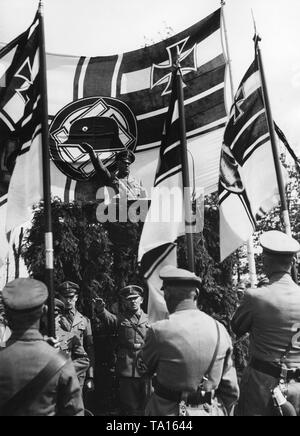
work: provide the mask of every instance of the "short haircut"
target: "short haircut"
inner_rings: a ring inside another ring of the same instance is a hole
[[[282,267],[287,267],[287,268],[291,266],[293,261],[294,256],[295,255],[291,253],[289,254],[275,254],[268,252],[264,251],[263,253],[265,257],[269,258],[274,264],[284,266]]]
[[[172,287],[172,292],[168,294],[173,298],[177,300],[181,300],[189,298],[191,299],[198,295],[198,291],[197,287],[193,285],[189,286],[186,285],[181,287],[182,286],[175,285],[171,283],[167,284],[164,285],[165,289],[168,285],[171,289]]]

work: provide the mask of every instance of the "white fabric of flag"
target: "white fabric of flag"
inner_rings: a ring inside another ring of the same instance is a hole
[[[256,58],[245,75],[236,94],[231,110],[230,117],[225,130],[221,155],[220,168],[219,195],[220,225],[220,256],[222,261],[249,239],[256,227],[256,219],[264,215],[277,205],[279,200],[279,195],[274,162],[262,92],[260,74]]]

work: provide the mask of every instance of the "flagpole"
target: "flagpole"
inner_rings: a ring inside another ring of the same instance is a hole
[[[226,51],[226,59],[228,67],[229,75],[230,88],[231,92],[232,102],[233,104],[235,98],[234,93],[233,75],[232,70],[231,60],[229,48],[229,45],[227,29],[225,17],[225,13],[224,8],[226,4],[225,0],[221,0],[221,15],[222,23],[224,31],[224,35]],[[257,283],[257,276],[255,259],[254,250],[253,238],[252,234],[247,242],[247,256],[249,269],[250,283],[252,288],[256,287]]]
[[[6,259],[6,284],[8,283],[9,279],[9,269],[10,265],[9,254]]]
[[[188,268],[191,272],[195,272],[194,250],[193,241],[193,226],[194,220],[192,215],[191,198],[191,192],[189,171],[186,132],[185,112],[184,105],[184,95],[183,90],[182,75],[179,61],[178,59],[175,72],[179,114],[180,130],[180,139],[181,145],[180,149],[181,153],[183,187],[183,195],[185,215],[185,227],[187,250]]]
[[[265,75],[261,51],[259,43],[262,39],[256,33],[254,37],[255,46],[258,62],[262,85],[262,90],[268,125],[273,155],[274,162],[277,181],[281,204],[282,218],[285,233],[290,236],[292,236],[292,234],[288,206],[285,190],[284,181],[280,161],[277,143],[276,139],[274,122],[272,114],[271,106],[268,91],[267,84]],[[298,274],[296,265],[294,263],[292,270],[292,276],[294,281],[298,284]]]
[[[39,36],[40,48],[39,53],[41,85],[42,125],[42,150],[43,172],[43,187],[44,199],[45,221],[45,257],[46,275],[45,280],[48,287],[49,296],[47,306],[48,304],[48,336],[55,337],[54,297],[54,271],[53,248],[52,218],[51,213],[51,191],[50,168],[49,143],[48,126],[48,111],[46,62],[45,43],[44,18],[44,9],[43,0],[39,0],[38,14],[39,18]]]
[[[226,59],[228,67],[229,75],[230,86],[231,92],[232,102],[233,104],[234,98],[234,94],[233,75],[231,65],[231,60],[229,48],[228,36],[226,23],[225,19],[225,15],[224,8],[226,4],[225,0],[221,0],[221,15],[222,23],[224,31],[225,42],[226,50]]]
[[[258,62],[262,85],[262,89],[264,102],[269,130],[272,149],[275,168],[279,192],[281,202],[281,206],[283,223],[285,229],[285,233],[291,236],[291,227],[285,190],[283,176],[281,168],[278,149],[276,140],[274,124],[271,108],[267,86],[266,79],[264,71],[261,50],[258,42],[262,39],[256,34],[254,38],[255,44],[255,49],[257,54]]]

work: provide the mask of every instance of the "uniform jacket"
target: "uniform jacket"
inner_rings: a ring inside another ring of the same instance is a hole
[[[126,193],[127,199],[130,200],[135,200],[138,198],[145,198],[147,197],[147,193],[145,189],[142,185],[141,182],[134,177],[133,176],[129,176],[129,177],[123,179],[119,179],[116,177],[114,181],[114,184],[118,186],[120,193],[119,195]]]
[[[148,316],[142,311],[140,316],[121,313],[117,315],[112,314],[107,310],[105,308],[100,316],[100,320],[105,327],[117,335],[117,351],[116,372],[118,376],[126,377],[139,378],[144,375],[140,368],[141,368],[140,353],[145,341],[146,333],[149,328]]]
[[[278,363],[292,340],[295,346],[288,355],[286,362],[287,366],[293,368],[300,366],[300,349],[298,340],[300,336],[297,332],[300,328],[300,288],[293,281],[290,275],[285,273],[277,273],[272,275],[269,284],[261,288],[246,291],[242,302],[232,320],[232,328],[238,337],[250,332],[250,356],[260,360]],[[251,416],[258,415],[270,415],[270,390],[274,388],[279,381],[274,378],[248,367],[243,375],[241,386],[241,395],[238,407],[238,414]]]
[[[116,198],[122,196],[126,196],[128,200],[135,200],[139,198],[147,198],[147,191],[142,185],[141,181],[130,175],[124,178],[118,178],[118,171],[114,172],[110,172],[100,161],[100,168],[98,168],[98,175],[100,178],[102,184],[112,187],[116,194],[112,196]]]
[[[37,375],[58,352],[45,342],[40,333],[33,329],[26,332],[14,332],[7,343],[7,347],[0,350],[0,411],[2,406]],[[36,398],[31,401],[15,414],[17,416],[83,416],[83,406],[80,387],[72,362],[68,361],[66,365],[50,380]]]
[[[90,365],[90,361],[88,356],[78,336],[72,332],[66,331],[65,324],[60,321],[62,321],[61,317],[57,317],[56,322],[56,337],[59,342],[60,349],[68,355],[72,360],[81,386],[83,386],[86,374],[87,371]]]
[[[86,352],[90,361],[90,365],[88,369],[87,376],[93,378],[94,373],[95,359],[93,340],[93,338],[90,320],[86,317],[76,310],[72,317],[72,321],[68,329],[71,333],[79,338],[81,345]]]
[[[175,313],[171,314],[169,319],[157,322],[149,330],[143,351],[143,358],[151,374],[156,373],[157,381],[167,389],[178,392],[189,391],[196,391],[212,360],[217,342],[217,330],[215,320],[199,310],[194,306],[193,302],[185,301],[180,304]],[[220,324],[220,343],[217,358],[211,373],[207,386],[207,390],[217,390],[218,397],[222,400],[228,411],[237,400],[239,392],[236,374],[232,361],[232,345],[231,340],[224,326]],[[154,394],[150,400],[147,414],[162,416],[178,414],[178,404],[163,399]]]

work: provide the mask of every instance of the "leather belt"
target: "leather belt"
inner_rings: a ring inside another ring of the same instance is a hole
[[[186,398],[186,404],[188,405],[195,406],[206,403],[211,404],[214,397],[214,391],[208,392],[201,391],[189,392],[188,393],[184,392],[174,391],[169,389],[157,382],[154,387],[155,394],[164,399],[170,401],[179,403],[181,401]]]
[[[252,358],[250,362],[250,367],[258,371],[266,374],[278,379],[280,378],[284,378],[288,381],[293,379],[296,380],[300,379],[300,368],[291,369],[283,368],[278,364],[266,361],[264,361],[254,358]]]

